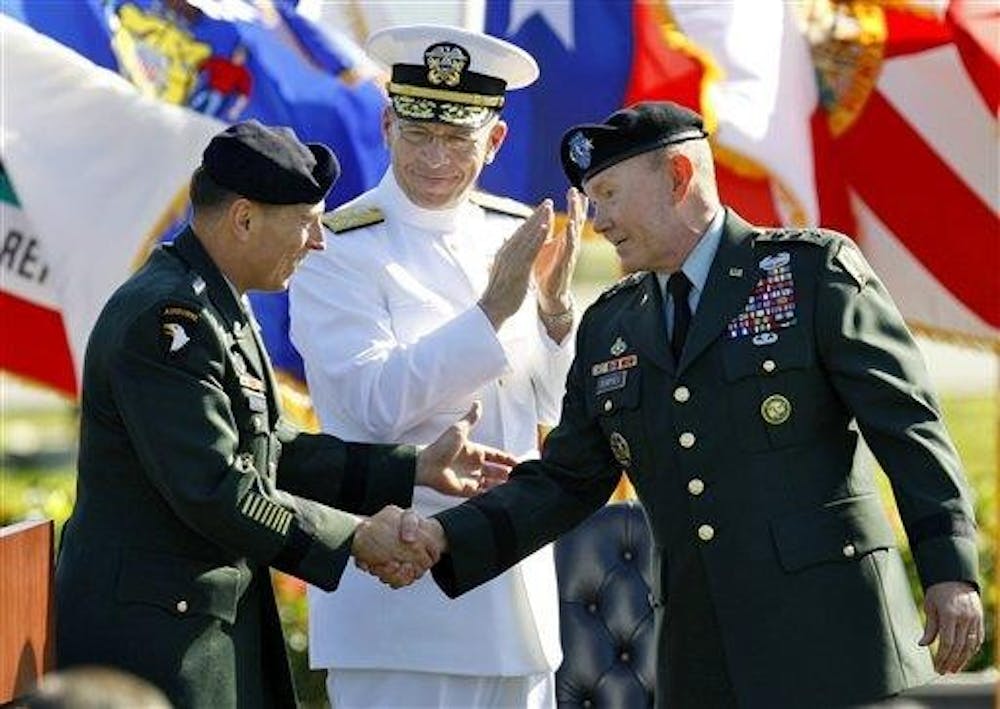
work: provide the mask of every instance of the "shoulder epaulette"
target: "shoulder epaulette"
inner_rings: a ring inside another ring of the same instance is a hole
[[[754,239],[754,243],[805,243],[820,246],[826,246],[831,242],[834,232],[823,229],[785,229],[767,229],[759,231]]]
[[[384,214],[378,207],[370,206],[357,206],[355,207],[342,207],[324,214],[322,221],[326,227],[336,234],[342,234],[360,228],[383,222],[385,218]]]
[[[649,273],[645,271],[637,271],[626,276],[609,287],[598,296],[597,303],[611,297],[627,288],[634,287]]]
[[[470,201],[488,211],[496,212],[522,218],[528,218],[533,213],[533,209],[527,205],[512,199],[506,198],[483,192],[473,191],[469,196]]]

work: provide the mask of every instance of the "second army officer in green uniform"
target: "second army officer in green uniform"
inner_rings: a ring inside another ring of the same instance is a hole
[[[379,535],[395,537],[402,510],[384,505],[409,505],[415,480],[452,494],[468,494],[479,485],[482,458],[505,462],[505,456],[466,443],[465,435],[477,415],[476,409],[415,458],[413,448],[348,444],[331,436],[301,434],[281,418],[271,366],[242,293],[249,289],[281,290],[306,252],[323,246],[321,219],[325,197],[340,171],[334,155],[323,144],[302,145],[291,131],[250,122],[234,125],[212,139],[192,180],[193,223],[170,244],[155,251],[146,265],[110,298],[92,332],[84,365],[77,503],[64,531],[56,572],[58,666],[108,665],[125,669],[154,682],[180,707],[294,706],[294,696],[268,571],[269,565],[327,589],[334,588],[352,552],[361,564],[379,561]],[[364,521],[350,513],[375,514]]]
[[[647,103],[617,112],[603,124],[578,126],[567,133],[562,144],[563,165],[572,184],[584,187],[595,209],[594,226],[614,246],[628,277],[604,294],[583,316],[559,426],[548,437],[542,459],[518,465],[507,485],[435,516],[426,524],[444,556],[433,572],[450,595],[470,589],[580,522],[607,500],[623,467],[634,482],[653,531],[658,707],[798,707],[845,706],[894,694],[933,677],[929,642],[939,640],[935,661],[939,672],[958,671],[982,643],[984,629],[977,583],[975,523],[959,459],[947,435],[918,350],[884,287],[850,240],[827,230],[786,231],[755,228],[719,203],[711,154],[700,116],[673,103]],[[891,481],[925,591],[926,627],[922,630],[898,550],[869,469],[855,462],[859,428]]]

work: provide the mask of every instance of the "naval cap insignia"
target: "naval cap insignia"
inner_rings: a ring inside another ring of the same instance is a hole
[[[593,144],[582,131],[578,131],[570,137],[568,144],[570,160],[582,170],[588,169],[591,163],[592,157]]]
[[[628,347],[627,343],[619,336],[612,345],[610,349],[610,353],[614,356],[620,355],[626,351]]]
[[[767,423],[773,425],[781,425],[789,419],[792,407],[791,403],[785,396],[778,394],[773,394],[765,399],[762,403],[760,409],[762,416]]]
[[[631,456],[629,444],[621,433],[614,431],[609,438],[609,443],[613,456],[620,465],[625,468],[629,467],[631,463]]]
[[[451,87],[457,86],[461,82],[462,73],[469,64],[469,54],[465,49],[458,45],[447,43],[439,43],[429,47],[425,52],[424,57],[425,66],[428,68],[427,81],[433,85],[445,85]]]

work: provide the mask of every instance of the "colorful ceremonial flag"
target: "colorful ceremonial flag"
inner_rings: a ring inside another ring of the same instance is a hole
[[[186,217],[186,181],[209,137],[229,123],[249,118],[292,127],[303,140],[325,142],[336,150],[344,171],[327,204],[332,208],[376,183],[388,163],[378,124],[384,98],[375,81],[354,69],[362,53],[352,43],[298,14],[294,2],[189,2],[185,0],[82,0],[70,3],[12,1],[3,5],[5,45],[17,46],[4,69],[5,139],[2,158],[26,216],[34,224],[44,260],[51,266],[49,309],[62,315],[72,360],[54,368],[62,373],[40,380],[72,395],[88,332],[104,300],[145,256],[150,245],[173,236]],[[287,300],[284,294],[251,294],[251,300],[264,330],[264,339],[277,367],[301,379],[302,363],[287,337]],[[0,366],[37,380],[38,372],[27,372],[4,357]],[[5,322],[8,318],[10,286],[6,281],[0,285]],[[26,346],[40,352],[52,344],[34,337]],[[25,24],[62,44],[29,31]]]
[[[958,338],[995,348],[1000,342],[1000,229],[997,182],[998,12],[970,0],[956,0],[923,6],[824,0],[802,3],[763,0],[723,3],[507,0],[487,3],[486,30],[524,47],[538,59],[542,78],[533,86],[510,95],[505,113],[511,128],[502,159],[483,175],[484,188],[532,202],[566,190],[557,155],[559,137],[570,124],[599,121],[618,108],[643,99],[672,99],[702,112],[710,127],[723,199],[751,220],[763,225],[828,226],[854,235],[886,282],[911,324],[934,335]]]

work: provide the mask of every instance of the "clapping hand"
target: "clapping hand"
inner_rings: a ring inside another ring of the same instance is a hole
[[[489,281],[479,301],[479,305],[496,330],[519,309],[526,295],[534,263],[541,247],[551,236],[554,221],[553,202],[547,198],[535,209],[533,213],[515,232],[496,253]]]
[[[544,313],[557,314],[571,309],[570,290],[571,282],[578,256],[581,238],[588,210],[588,198],[580,191],[572,187],[566,192],[567,218],[565,228],[560,234],[547,239],[542,245],[533,265],[533,274],[538,287],[538,296],[539,306]]]

